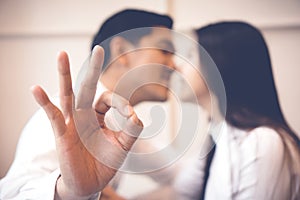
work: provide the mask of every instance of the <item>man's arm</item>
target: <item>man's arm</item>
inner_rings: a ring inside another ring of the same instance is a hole
[[[56,155],[55,144],[52,129],[46,115],[42,110],[38,110],[27,124],[22,132],[18,143],[14,161],[5,177],[0,182],[0,199],[22,199],[26,198],[33,199],[54,199],[54,194],[56,181],[60,173],[58,166],[57,153]]]
[[[98,46],[94,48],[90,62],[88,71],[79,91],[78,98],[74,98],[68,58],[67,53],[61,52],[58,58],[58,65],[60,89],[60,99],[61,109],[52,103],[42,88],[37,85],[31,89],[36,100],[42,107],[46,113],[53,129],[60,172],[60,176],[54,176],[56,181],[55,194],[55,199],[88,199],[101,191],[114,175],[123,162],[128,152],[142,129],[142,124],[127,101],[120,97],[109,92],[105,92],[98,101],[95,108],[92,107],[97,84],[101,70],[104,54],[103,49]],[[126,120],[122,127],[121,131],[115,132],[110,130],[105,126],[104,119],[106,113],[111,107],[115,108]],[[94,153],[95,151],[100,157],[110,161],[107,163],[97,157]],[[99,144],[90,149],[86,144]],[[91,118],[96,115],[96,122]],[[17,178],[18,180],[22,179],[25,175]],[[35,197],[29,196],[30,199],[36,199]],[[35,170],[33,165],[30,170]],[[94,140],[99,138],[100,141]],[[27,196],[21,195],[22,198]],[[43,163],[47,161],[40,161]]]

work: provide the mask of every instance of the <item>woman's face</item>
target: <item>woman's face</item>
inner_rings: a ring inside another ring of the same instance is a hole
[[[201,102],[202,97],[203,98],[207,98],[209,95],[208,87],[207,86],[204,79],[201,74],[198,68],[199,67],[194,66],[190,64],[187,64],[183,65],[177,66],[177,69],[183,79],[181,84],[183,85],[181,91],[183,101],[184,100],[188,100],[192,95],[196,96],[197,100]]]
[[[179,73],[174,73],[175,78],[173,78],[173,83],[178,91],[175,92],[179,94],[178,95],[183,101],[187,101],[194,102],[196,97],[197,101],[201,103],[201,99],[206,98],[209,96],[208,88],[205,82],[205,77],[202,77],[200,70],[200,61],[199,48],[198,43],[194,42],[196,39],[196,35],[192,32],[186,32],[185,34],[194,39],[194,41],[189,42],[175,41],[175,46],[178,45],[176,54],[180,56],[174,56],[176,63],[176,71]]]

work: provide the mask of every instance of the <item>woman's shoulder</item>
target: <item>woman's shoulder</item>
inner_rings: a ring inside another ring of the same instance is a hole
[[[276,130],[272,128],[264,126],[263,126],[255,128],[249,131],[248,132],[244,142],[247,144],[248,143],[252,143],[251,147],[255,146],[256,148],[257,153],[270,155],[270,154],[274,154],[274,152],[283,152],[284,148],[283,136]]]
[[[246,147],[248,147],[252,149],[255,147],[275,147],[273,146],[279,147],[283,147],[283,135],[273,128],[265,126],[261,126],[250,130],[243,130],[232,126],[228,126],[227,132],[233,140],[239,144],[239,146]]]
[[[251,130],[251,131],[248,132],[248,138],[256,141],[257,143],[265,145],[281,145],[283,141],[281,140],[283,139],[281,134],[276,130],[274,128],[263,126],[262,126]]]

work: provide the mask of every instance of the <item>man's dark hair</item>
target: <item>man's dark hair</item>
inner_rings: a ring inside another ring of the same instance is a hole
[[[103,68],[106,68],[110,57],[110,49],[109,45],[110,43],[111,37],[122,32],[137,28],[150,27],[163,27],[167,28],[172,29],[173,22],[171,18],[166,15],[162,15],[151,12],[140,10],[130,9],[126,9],[115,14],[107,19],[102,25],[97,33],[94,37],[92,42],[91,49],[95,46],[100,44],[105,50],[105,55]],[[134,44],[135,42],[140,40],[140,38],[151,33],[151,29],[146,29],[144,30],[140,30],[134,33],[133,37],[127,34],[122,35],[126,40]]]

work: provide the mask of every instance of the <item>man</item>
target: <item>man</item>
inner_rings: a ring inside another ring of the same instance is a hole
[[[60,74],[60,93],[61,111],[50,101],[44,91],[38,86],[33,88],[33,93],[37,101],[45,110],[49,118],[55,134],[54,138],[49,122],[43,112],[39,111],[26,126],[20,138],[14,162],[5,178],[0,181],[0,199],[10,198],[29,199],[85,199],[98,198],[98,194],[110,180],[125,159],[126,154],[133,144],[140,131],[141,124],[129,104],[121,97],[106,92],[92,105],[96,90],[97,78],[101,75],[94,72],[99,71],[103,55],[101,48],[95,47],[92,54],[87,74],[81,85],[76,99],[73,98],[68,59],[65,53],[60,54],[58,60],[58,66]],[[103,87],[127,98],[131,105],[135,105],[144,100],[157,100],[161,101],[167,99],[167,84],[171,71],[174,67],[172,59],[173,46],[170,40],[170,34],[166,28],[172,28],[172,21],[169,17],[139,10],[125,10],[114,15],[104,22],[94,40],[93,47],[99,44],[105,48],[104,71],[100,78]],[[99,146],[100,157],[110,160],[108,164],[98,160],[89,150],[81,136],[86,129],[91,136],[100,135],[103,142],[110,146]],[[114,107],[126,120],[125,126],[116,132],[106,127],[104,117],[110,107]],[[144,28],[132,37],[128,34],[113,36],[123,31],[143,27],[164,27],[162,28]],[[87,112],[89,116],[96,113],[97,119],[100,126],[96,127],[85,115]],[[75,112],[73,108],[74,100],[76,104]],[[160,66],[153,66],[153,62]],[[133,50],[139,48],[138,52]]]

